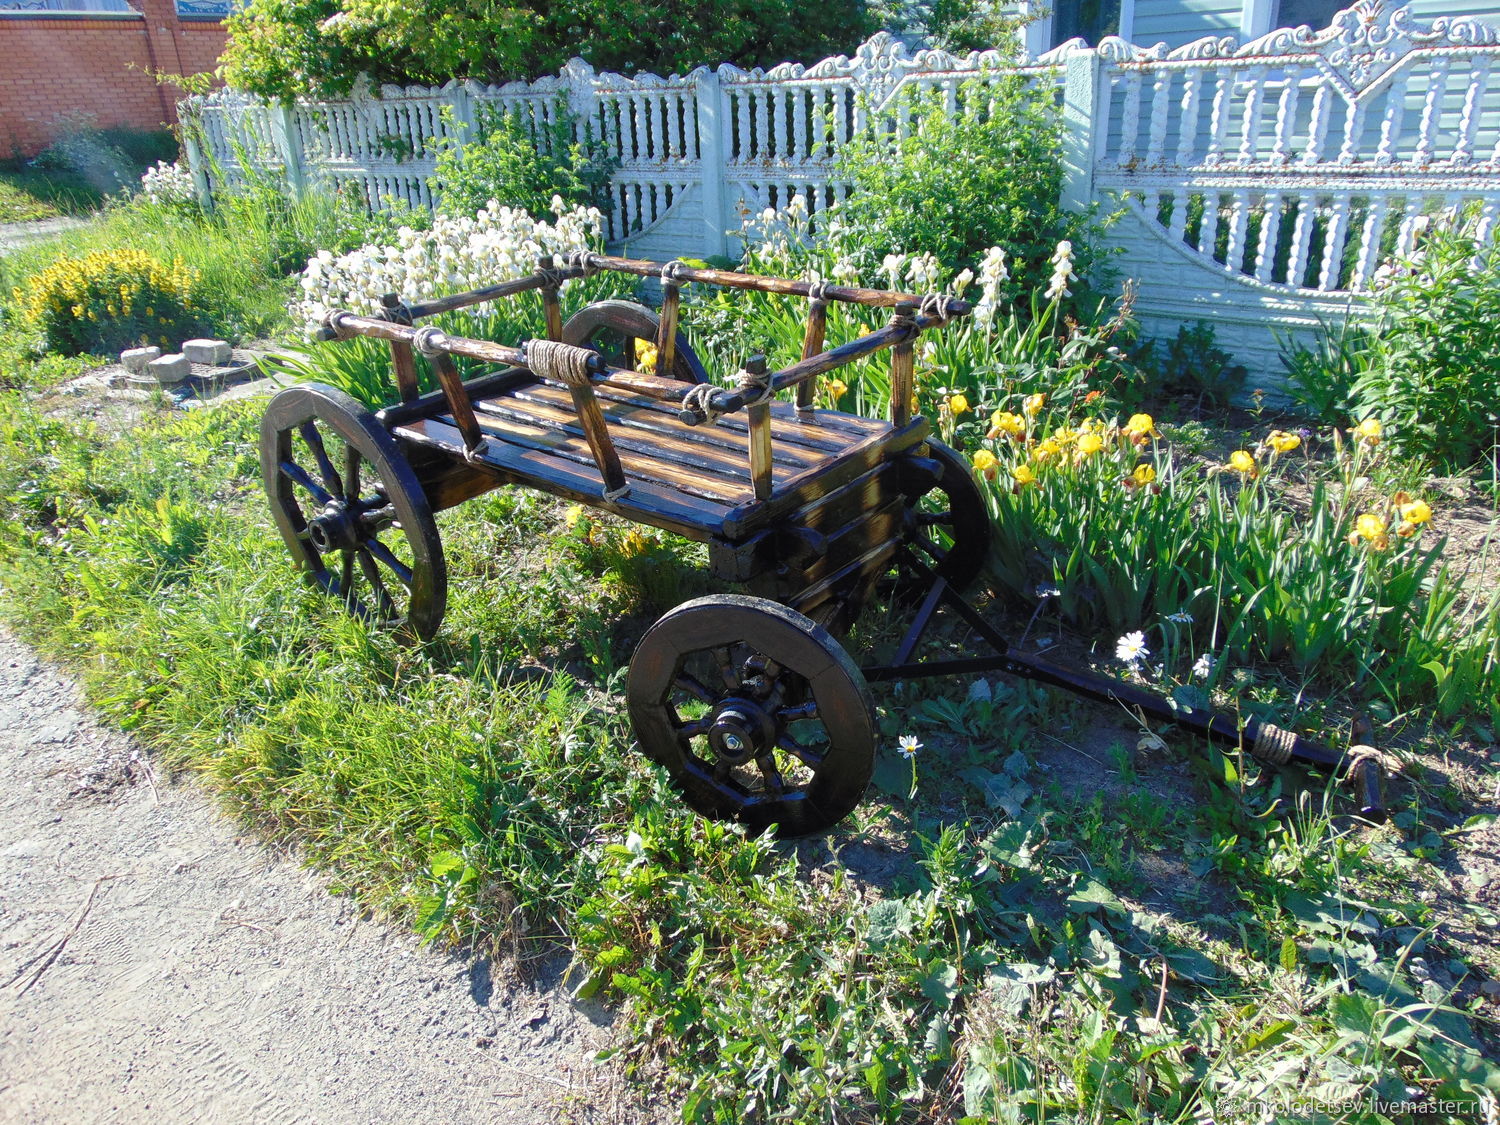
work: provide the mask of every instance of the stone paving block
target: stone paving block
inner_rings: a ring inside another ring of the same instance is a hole
[[[127,349],[120,354],[121,365],[129,372],[136,375],[143,374],[148,363],[161,357],[162,351],[159,347],[150,346],[141,348]]]
[[[231,349],[229,342],[213,339],[195,339],[184,342],[182,352],[190,362],[216,366],[226,363],[230,359]]]
[[[153,375],[162,385],[174,385],[181,382],[191,374],[191,363],[183,353],[173,353],[150,361],[146,366],[147,373]]]

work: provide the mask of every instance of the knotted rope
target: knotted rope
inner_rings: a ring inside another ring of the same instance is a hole
[[[600,267],[594,262],[592,253],[588,250],[578,249],[569,252],[564,258],[564,264],[567,269],[580,271],[584,277],[592,276],[598,272]]]
[[[915,314],[910,305],[907,306],[907,311],[903,311],[902,306],[898,305],[893,312],[890,327],[897,329],[902,333],[902,340],[907,340],[916,336],[920,331]]]
[[[773,395],[771,377],[768,372],[755,373],[741,369],[740,380],[737,388],[747,408],[760,406],[769,401]]]
[[[680,401],[683,410],[692,412],[700,416],[709,424],[713,424],[724,413],[713,406],[713,398],[722,389],[711,383],[695,384],[687,390]]]
[[[446,334],[440,329],[434,326],[426,326],[415,331],[411,339],[412,346],[421,354],[427,357],[431,357],[444,353],[447,340]]]
[[[828,285],[824,280],[818,280],[810,283],[808,296],[810,301],[817,302],[826,302]]]
[[[678,259],[674,259],[663,264],[660,270],[660,279],[664,285],[680,285],[680,272],[686,267],[686,263]]]
[[[1260,761],[1275,765],[1283,765],[1291,760],[1296,738],[1295,732],[1262,721],[1257,728],[1255,740],[1250,749],[1251,756]]]
[[[1357,744],[1350,747],[1345,756],[1345,760],[1348,766],[1348,771],[1352,772],[1362,760],[1373,760],[1383,773],[1390,774],[1400,772],[1399,762],[1369,744]]]
[[[923,297],[918,310],[923,315],[937,320],[942,324],[951,318],[947,298],[938,293],[931,293]]]
[[[570,387],[585,387],[590,385],[588,364],[594,353],[588,349],[556,341],[532,339],[525,344],[524,351],[527,367],[539,378],[559,381]]]

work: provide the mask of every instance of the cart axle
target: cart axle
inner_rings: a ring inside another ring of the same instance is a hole
[[[1057,665],[1034,655],[1014,652],[1006,639],[940,577],[908,553],[904,563],[932,583],[891,663],[861,669],[868,683],[997,671],[1058,687],[1101,702],[1113,702],[1159,721],[1177,724],[1222,745],[1246,750],[1256,759],[1272,765],[1283,765],[1293,761],[1335,771],[1354,788],[1362,816],[1375,821],[1384,821],[1383,770],[1378,755],[1365,746],[1342,753],[1267,722],[1249,719],[1241,726],[1234,718],[1208,710],[1188,710],[1155,692],[1105,676]],[[994,648],[994,655],[931,661],[915,661],[911,658],[941,604],[950,607]]]

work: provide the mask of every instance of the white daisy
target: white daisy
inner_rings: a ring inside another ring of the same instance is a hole
[[[1130,665],[1135,665],[1142,661],[1149,653],[1144,634],[1140,630],[1125,634],[1118,639],[1116,647],[1116,658]]]

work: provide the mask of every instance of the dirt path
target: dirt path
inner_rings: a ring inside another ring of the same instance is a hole
[[[62,216],[57,218],[8,223],[0,223],[0,254],[7,250],[15,249],[48,236],[85,225],[86,220],[68,216]]]
[[[575,1008],[562,990],[491,983],[489,965],[427,951],[409,935],[361,916],[350,900],[331,896],[321,880],[238,833],[190,783],[170,785],[152,773],[128,738],[101,728],[79,704],[75,687],[12,638],[0,632],[0,1122],[152,1122],[464,1122],[623,1121],[633,1119],[595,1055],[609,1040],[608,1014]]]

